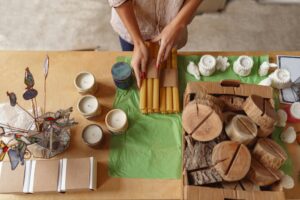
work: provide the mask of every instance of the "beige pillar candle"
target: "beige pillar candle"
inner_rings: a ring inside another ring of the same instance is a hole
[[[140,90],[140,109],[142,112],[143,113],[147,113],[147,81],[148,80],[144,79],[143,78]]]
[[[152,111],[153,101],[153,80],[152,78],[148,78],[147,81],[147,111],[148,113],[152,113],[153,109]]]
[[[177,113],[180,111],[179,106],[179,95],[178,86],[174,87],[172,87],[173,103],[173,110],[176,114]],[[177,71],[177,51],[176,49],[172,49],[172,68],[176,69]]]
[[[172,96],[173,98],[172,91],[172,87],[166,87],[166,112],[168,113],[172,113],[173,111],[173,103]],[[167,64],[166,66],[167,68],[171,68],[172,63],[171,56],[169,56],[167,60]]]

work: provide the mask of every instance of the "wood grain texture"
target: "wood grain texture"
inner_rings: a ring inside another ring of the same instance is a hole
[[[236,141],[242,144],[246,144],[246,145],[250,143],[254,140],[257,135],[257,127],[255,123],[248,117],[244,115],[237,115],[232,118],[232,119],[227,125],[225,128],[226,133],[231,140]]]
[[[252,95],[248,97],[243,105],[243,108],[245,112],[255,123],[261,127],[269,128],[273,127],[277,119],[277,115],[274,108],[270,102],[269,100],[265,99],[260,96],[254,95]]]
[[[268,168],[276,169],[276,170],[280,168],[285,161],[286,161],[288,156],[282,147],[275,142],[271,139],[267,138],[262,138],[257,141],[257,142],[252,152],[253,156],[263,165]]]
[[[182,123],[183,127],[188,134],[191,134],[194,139],[200,141],[208,141],[212,140],[220,135],[222,131],[223,125],[223,123],[220,117],[211,107],[201,104],[199,104],[195,101],[188,103],[188,105],[184,108],[182,115]]]
[[[214,165],[216,169],[225,181],[238,181],[245,177],[249,170],[251,162],[251,157],[250,153],[248,149],[245,145],[232,141],[225,141],[216,145],[213,150],[212,156],[212,160]]]

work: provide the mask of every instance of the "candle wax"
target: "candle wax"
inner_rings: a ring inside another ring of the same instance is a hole
[[[101,129],[96,125],[92,125],[88,126],[84,131],[83,134],[83,138],[86,142],[90,144],[94,144],[98,142],[102,139],[103,134]]]
[[[83,113],[90,114],[95,113],[98,108],[98,102],[96,98],[91,96],[87,96],[85,97],[81,100],[79,104],[79,108]]]
[[[76,82],[77,86],[83,90],[84,90],[88,89],[92,87],[94,83],[94,78],[92,74],[86,73],[81,73],[81,75],[80,73],[76,79]]]
[[[122,128],[126,123],[127,118],[125,113],[119,110],[116,110],[110,114],[108,120],[109,125],[113,128],[118,129]]]

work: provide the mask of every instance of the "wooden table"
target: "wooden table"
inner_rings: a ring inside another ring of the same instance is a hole
[[[104,118],[106,113],[111,109],[114,98],[115,88],[111,76],[110,69],[117,56],[122,56],[131,55],[130,53],[118,52],[6,52],[0,52],[0,102],[8,101],[6,94],[6,90],[15,92],[19,98],[19,103],[29,108],[31,104],[20,99],[25,87],[23,81],[25,67],[29,67],[34,75],[36,84],[35,88],[40,92],[38,99],[38,104],[42,106],[43,98],[43,75],[42,66],[47,53],[50,58],[50,70],[47,84],[48,86],[47,91],[47,110],[53,111],[60,108],[75,107],[73,115],[79,123],[72,131],[72,138],[70,148],[64,153],[58,156],[58,158],[67,157],[71,158],[76,157],[95,156],[98,161],[98,189],[94,192],[72,193],[61,194],[59,193],[43,194],[25,195],[0,195],[0,199],[53,199],[57,198],[72,199],[76,198],[81,199],[181,199],[183,195],[182,192],[182,180],[138,179],[116,178],[112,178],[108,176],[109,134],[105,134],[103,146],[97,150],[90,148],[84,144],[81,138],[81,132],[86,125],[93,123],[98,123],[107,131],[104,124]],[[100,100],[103,107],[103,112],[101,116],[91,121],[87,120],[79,114],[76,108],[77,102],[81,95],[77,93],[73,83],[75,76],[81,71],[88,71],[94,74],[99,85],[98,91],[96,95]],[[244,54],[255,55],[270,54],[272,60],[276,54],[300,55],[300,52],[208,52],[214,55],[239,55]],[[288,147],[294,162],[294,176],[295,178],[300,170],[300,148],[297,144],[293,144]],[[296,180],[296,188],[285,192],[288,198],[295,198],[300,197],[300,185]],[[203,54],[203,53],[185,52],[180,55]],[[300,123],[295,127],[300,132]]]

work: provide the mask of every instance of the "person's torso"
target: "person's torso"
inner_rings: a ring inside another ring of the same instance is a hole
[[[145,40],[151,39],[160,33],[166,25],[168,25],[176,16],[180,10],[185,0],[132,0],[132,2],[136,18],[142,35]],[[121,37],[129,42],[133,42],[132,41],[129,34],[115,10],[116,9],[112,9],[112,16],[111,23],[114,29],[119,33]]]

